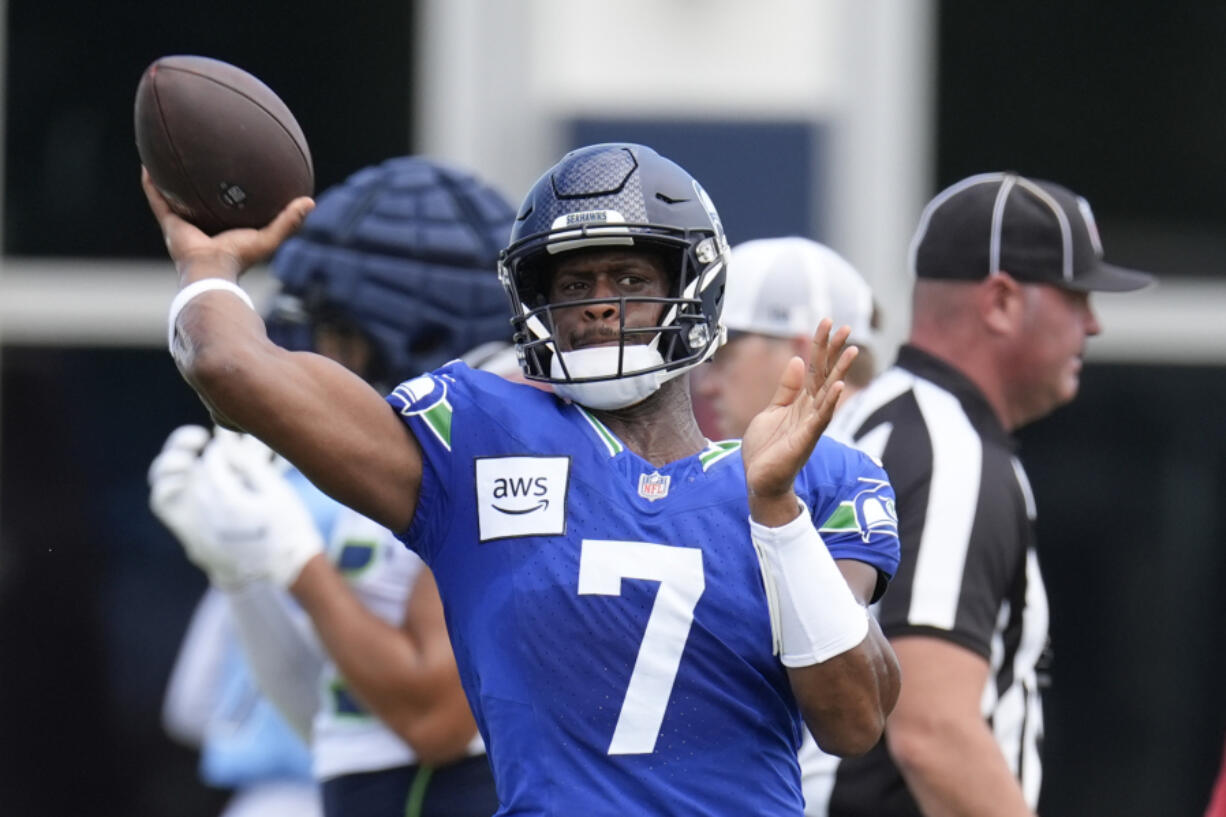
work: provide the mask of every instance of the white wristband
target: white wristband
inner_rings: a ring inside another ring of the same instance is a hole
[[[171,303],[168,316],[168,348],[173,355],[177,317],[186,305],[194,298],[206,292],[217,290],[230,292],[238,297],[250,308],[254,310],[254,304],[246,292],[234,282],[220,278],[205,278],[190,284],[179,291]]]
[[[783,526],[772,529],[749,519],[751,537],[759,559],[769,606],[776,652],[785,666],[798,667],[823,662],[858,645],[868,634],[868,612],[855,598],[812,522],[808,509],[802,501],[800,516]]]

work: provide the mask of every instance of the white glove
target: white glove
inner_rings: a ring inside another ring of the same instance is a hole
[[[285,464],[257,439],[218,428],[200,456],[183,463],[199,439],[199,433],[180,430],[171,435],[166,448],[150,469],[151,504],[156,514],[178,537],[190,560],[206,572],[214,586],[231,590],[257,580],[268,580],[283,588],[293,583],[307,561],[323,549],[323,541],[304,503],[284,477]]]
[[[189,553],[199,548],[196,542],[199,533],[198,510],[187,490],[192,475],[198,466],[200,454],[211,439],[209,429],[195,425],[186,425],[175,429],[168,437],[161,452],[151,463],[148,473],[150,489],[150,506],[156,516],[180,541]]]

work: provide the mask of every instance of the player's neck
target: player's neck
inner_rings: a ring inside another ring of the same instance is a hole
[[[697,453],[706,447],[706,440],[699,428],[694,415],[686,375],[667,381],[658,391],[639,403],[627,408],[607,411],[591,410],[631,451],[656,466],[662,466]]]

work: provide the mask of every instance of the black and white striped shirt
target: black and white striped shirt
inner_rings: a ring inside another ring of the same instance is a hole
[[[1047,641],[1048,617],[1047,600],[1036,557],[1033,532],[1034,502],[1023,468],[1015,456],[1013,442],[978,389],[956,369],[912,346],[902,347],[896,364],[843,406],[830,431],[882,460],[896,493],[902,556],[898,571],[876,612],[886,636],[923,635],[946,639],[978,654],[990,663],[990,675],[979,706],[1032,808],[1037,804],[1041,773],[1038,747],[1043,732],[1037,669]],[[882,742],[869,755],[841,762],[828,788],[829,815],[873,815],[879,817],[920,814]],[[809,814],[822,814],[821,803],[810,803]]]

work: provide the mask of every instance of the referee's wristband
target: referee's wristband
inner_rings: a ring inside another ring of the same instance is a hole
[[[783,526],[770,528],[749,519],[751,537],[759,559],[770,612],[776,651],[785,666],[798,667],[823,662],[858,645],[868,635],[868,612],[855,598],[815,527],[806,506],[801,502],[801,514]]]
[[[237,296],[250,308],[254,310],[254,305],[248,294],[234,282],[220,278],[205,278],[191,283],[179,291],[171,303],[168,316],[168,348],[173,355],[177,319],[180,313],[192,299],[207,292],[219,290],[229,292]]]

